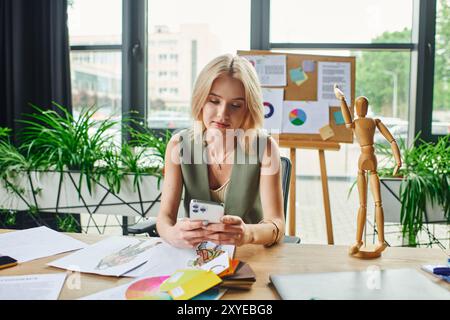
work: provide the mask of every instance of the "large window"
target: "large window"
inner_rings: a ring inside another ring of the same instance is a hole
[[[349,0],[344,2],[322,1],[305,1],[282,0],[270,2],[270,48],[277,51],[307,54],[350,56],[356,56],[356,88],[355,97],[363,95],[369,98],[369,116],[381,119],[398,140],[408,138],[408,128],[410,93],[412,40],[413,0],[394,1],[363,1]],[[359,155],[359,146],[356,142],[352,145],[342,144],[341,152],[329,152],[327,158],[328,175],[339,178],[354,177],[357,173],[357,159]],[[301,150],[298,162],[298,174],[305,176],[316,176],[320,173],[315,152]],[[375,136],[375,142],[385,143],[384,137],[378,131]],[[397,14],[401,11],[402,15]]]
[[[394,1],[388,0],[350,0],[340,1],[318,0],[313,1],[307,0],[278,0],[270,2],[271,11],[270,28],[270,42],[275,43],[369,43],[386,33],[383,41],[388,43],[411,42],[411,30],[413,5],[411,0],[398,0]],[[386,35],[400,31],[405,31],[405,37],[398,39]]]
[[[190,99],[196,77],[205,64],[218,55],[226,53],[236,53],[236,51],[249,49],[250,37],[250,0],[215,1],[203,0],[188,1],[166,0],[149,0],[148,5],[148,95],[147,113],[148,125],[153,128],[177,128],[190,126]]]
[[[73,101],[75,116],[84,106],[99,106],[98,118],[117,117],[132,110],[137,110],[152,128],[179,128],[190,126],[190,101],[195,79],[205,64],[217,55],[250,49],[277,50],[284,52],[327,55],[356,56],[356,96],[365,95],[370,100],[369,116],[380,118],[397,139],[412,137],[420,130],[428,140],[433,135],[448,133],[450,129],[449,54],[449,0],[346,0],[340,1],[318,0],[231,0],[227,1],[211,0],[70,0],[69,27],[71,48]],[[311,202],[315,213],[321,201],[320,170],[316,151],[298,150],[297,174],[301,179],[314,180],[314,183],[299,182],[297,191],[299,202],[299,231],[316,219],[304,213],[309,211]],[[327,163],[332,207],[344,206],[344,199],[357,171],[358,144],[342,144],[340,152],[327,152]],[[427,59],[434,56],[434,74],[430,73],[432,65]],[[342,234],[354,234],[353,230],[342,227]],[[355,222],[352,214],[341,226]],[[384,142],[383,137],[379,133],[375,137],[376,142]],[[301,239],[314,243],[313,237],[305,236]],[[433,92],[429,93],[433,81],[434,76]],[[356,193],[353,203],[358,204]],[[349,237],[342,237],[345,244]],[[435,48],[435,54],[427,54]]]
[[[77,117],[83,108],[94,106],[98,108],[97,119],[104,119],[110,117],[120,118],[122,114],[122,84],[122,55],[120,46],[122,41],[122,0],[72,0],[69,5],[69,37],[71,48],[71,69],[73,104],[74,116]],[[106,14],[98,14],[102,11]]]
[[[283,0],[270,2],[270,35],[265,35],[269,40],[267,49],[296,53],[356,57],[356,88],[355,97],[363,95],[369,99],[369,112],[368,116],[381,119],[397,140],[408,138],[411,78],[411,59],[414,46],[412,39],[413,29],[413,0],[391,1],[354,0],[340,1],[306,1]],[[353,191],[347,202],[348,193],[358,171],[358,160],[361,150],[356,140],[353,144],[341,144],[340,152],[326,152],[326,161],[333,220],[334,238],[336,244],[347,244],[352,241],[355,233],[355,219],[359,203],[357,191]],[[297,153],[296,171],[297,175],[296,206],[297,225],[296,230],[305,243],[326,243],[325,224],[322,208],[322,194],[319,162],[317,151],[300,149]],[[375,143],[388,143],[380,133],[375,133]],[[367,221],[373,221],[373,214],[369,209]],[[288,149],[281,149],[282,154],[288,157]],[[370,192],[368,195],[370,207],[373,202]]]
[[[433,104],[432,123],[432,135],[442,135],[450,133],[450,0],[438,0],[437,4],[436,19],[435,52],[434,85]]]
[[[357,50],[314,50],[298,49],[282,50],[278,49],[274,51],[304,54],[343,56],[356,56],[356,90],[355,97],[365,95],[369,100],[369,107],[368,116],[382,120],[397,140],[407,141],[408,137],[410,81],[410,52],[396,51],[383,51],[371,50],[367,51]],[[340,178],[354,177],[357,173],[357,161],[355,161],[359,156],[360,148],[356,141],[352,144],[341,144],[341,152],[327,152],[327,172],[329,176]],[[320,169],[318,165],[317,152],[301,150],[296,172],[303,176],[318,176]],[[376,143],[388,143],[378,130],[374,138]]]

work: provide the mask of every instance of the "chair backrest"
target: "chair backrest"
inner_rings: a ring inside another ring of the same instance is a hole
[[[285,219],[286,219],[289,194],[290,185],[291,169],[292,167],[290,159],[285,157],[280,157],[281,163],[281,175],[282,189],[284,205],[284,211]]]

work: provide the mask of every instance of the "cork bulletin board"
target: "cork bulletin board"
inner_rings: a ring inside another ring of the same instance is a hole
[[[347,101],[351,101],[349,106],[353,107],[355,98],[355,57],[343,57],[333,56],[313,55],[297,54],[259,50],[253,50],[249,51],[238,51],[237,54],[242,56],[273,55],[281,55],[286,56],[286,84],[284,87],[284,101],[321,101],[318,93],[320,85],[318,73],[320,62],[344,62],[350,64],[350,97],[346,97]],[[325,140],[322,134],[288,133],[281,133],[279,139],[284,140],[319,142],[353,143],[353,134],[351,130],[346,128],[342,121],[336,121],[336,113],[340,114],[340,105],[337,103],[329,105],[329,126],[333,135]],[[301,85],[296,84],[289,72],[298,70],[302,71],[302,68],[308,71],[306,80],[302,80]],[[264,88],[276,88],[267,85],[263,85]],[[353,115],[353,109],[351,111]]]

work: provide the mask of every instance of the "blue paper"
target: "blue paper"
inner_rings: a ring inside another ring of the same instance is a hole
[[[344,119],[341,111],[337,111],[333,113],[334,118],[336,123],[336,125],[340,125],[345,124],[345,120]]]
[[[303,81],[306,78],[304,73],[302,69],[300,68],[295,68],[297,69],[292,69],[289,71],[292,82],[296,82],[295,83]]]

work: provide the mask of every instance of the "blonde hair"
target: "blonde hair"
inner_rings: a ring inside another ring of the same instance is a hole
[[[213,83],[219,76],[228,75],[241,81],[244,87],[246,105],[249,111],[244,119],[242,129],[260,129],[263,125],[263,106],[261,86],[255,70],[251,63],[246,59],[242,57],[229,54],[225,54],[217,57],[208,63],[199,74],[195,83],[191,101],[191,110],[194,121],[202,121],[202,110],[207,101]],[[203,130],[205,129],[203,124]]]

